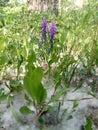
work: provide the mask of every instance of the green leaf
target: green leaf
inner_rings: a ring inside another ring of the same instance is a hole
[[[81,84],[78,84],[73,92],[74,92],[80,88],[82,87],[83,82],[79,83]]]
[[[11,102],[10,104],[11,110],[13,115],[17,121],[22,122],[22,121],[18,114],[14,108]]]
[[[13,91],[16,90],[14,91],[19,91],[23,90],[23,86],[21,82],[18,80],[11,80],[10,82],[10,86],[9,86],[12,92]]]
[[[0,97],[0,101],[6,100],[9,95],[10,94],[5,94],[7,95],[1,95]]]
[[[32,63],[31,64],[36,61],[36,57],[34,52],[32,51],[31,51],[29,56],[28,57],[28,63]]]
[[[58,92],[52,97],[51,102],[55,102],[57,100],[64,94],[70,90],[68,88],[64,88]]]
[[[20,112],[25,115],[30,114],[33,112],[26,106],[24,106],[20,108]]]
[[[9,95],[10,94],[4,94],[3,90],[1,88],[0,90],[0,101],[6,100]]]
[[[12,87],[17,87],[22,85],[20,81],[16,80],[12,80],[11,79],[10,84]]]
[[[32,51],[31,51],[28,57],[27,61],[28,63],[26,67],[29,71],[32,71],[33,67],[34,69],[34,64],[32,63],[36,62],[36,56],[34,52]]]
[[[27,59],[27,55],[28,55],[26,46],[24,46],[23,51],[23,55],[25,59]]]
[[[6,62],[7,64],[8,58],[6,54],[2,54],[4,55],[0,56],[0,65],[4,65]]]
[[[25,77],[24,78],[24,86],[25,88],[32,98],[36,100],[38,104],[40,104],[45,100],[47,95],[46,91],[43,86],[41,82],[43,74],[43,72],[41,68],[35,68],[35,69],[27,73]]]
[[[41,125],[45,124],[44,123],[44,120],[40,117],[38,120]]]
[[[84,130],[93,130],[92,127],[92,120],[89,118],[87,118],[85,128]]]
[[[78,105],[77,101],[75,100],[73,103],[73,109],[77,107]]]
[[[26,100],[30,102],[31,102],[31,100],[27,94],[25,94],[25,98],[24,96],[25,100]]]
[[[69,115],[67,119],[68,120],[72,119],[74,117],[71,115]]]
[[[0,52],[4,47],[4,43],[5,39],[0,37]]]
[[[57,89],[60,85],[61,84],[61,80],[59,78],[59,81],[57,81],[54,88],[55,88],[56,91]]]

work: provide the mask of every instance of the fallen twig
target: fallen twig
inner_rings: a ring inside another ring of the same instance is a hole
[[[81,101],[86,100],[95,99],[92,97],[90,98],[84,98],[76,99],[72,99],[60,100],[55,100],[58,101]]]

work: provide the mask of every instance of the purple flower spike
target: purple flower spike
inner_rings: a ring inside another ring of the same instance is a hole
[[[50,40],[53,41],[54,39],[54,38],[56,31],[56,24],[55,23],[51,23],[50,26]]]
[[[46,37],[47,27],[47,23],[46,19],[43,19],[42,24],[42,41],[46,41]]]

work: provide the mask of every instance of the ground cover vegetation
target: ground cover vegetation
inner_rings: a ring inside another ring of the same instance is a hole
[[[43,12],[37,13],[33,11],[28,11],[27,5],[15,5],[5,6],[6,4],[0,6],[0,84],[5,84],[9,91],[6,93],[4,88],[0,88],[0,102],[7,100],[10,108],[11,108],[14,117],[19,121],[23,123],[22,119],[18,114],[14,107],[13,102],[17,94],[21,92],[24,96],[24,100],[28,103],[19,109],[22,114],[35,114],[35,118],[31,121],[35,123],[35,122],[39,121],[41,128],[45,122],[43,116],[43,115],[56,108],[57,113],[56,118],[58,122],[62,119],[62,115],[67,111],[63,111],[60,115],[61,108],[64,102],[66,95],[69,91],[73,89],[73,93],[79,89],[83,87],[83,83],[90,77],[92,81],[88,83],[89,85],[89,89],[87,93],[97,99],[98,97],[97,92],[98,94],[98,4],[97,0],[91,0],[81,8],[71,8],[64,10],[63,8],[56,16],[52,11],[48,12]],[[85,130],[92,130],[92,122],[91,118],[87,118],[87,121],[85,125]],[[78,106],[78,102],[75,100],[73,100],[73,111]],[[29,109],[31,104],[34,108],[34,110]],[[68,6],[68,2],[65,2],[67,6]]]

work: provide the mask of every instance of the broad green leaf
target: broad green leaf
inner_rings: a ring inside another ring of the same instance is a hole
[[[93,130],[92,126],[92,122],[90,118],[87,118],[85,128],[84,130]]]
[[[22,106],[20,109],[20,112],[25,115],[30,114],[33,112],[26,106]]]
[[[25,88],[32,98],[36,100],[38,104],[40,104],[45,100],[47,95],[46,92],[46,91],[43,86],[41,82],[43,74],[42,69],[40,68],[36,68],[30,72],[28,72],[24,78],[24,86]]]

